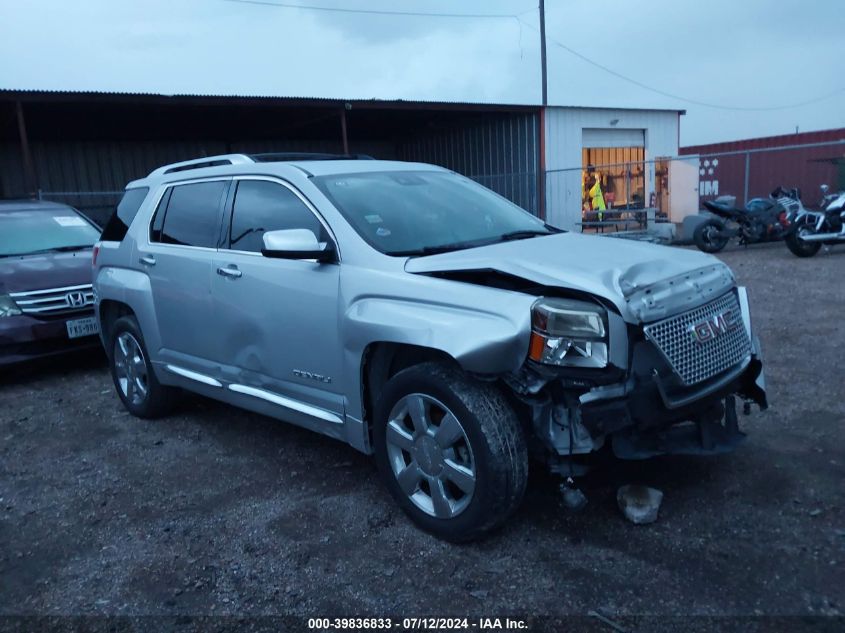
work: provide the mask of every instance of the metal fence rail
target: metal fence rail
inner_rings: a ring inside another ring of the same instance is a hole
[[[49,200],[62,203],[76,208],[100,226],[104,226],[123,195],[124,191],[44,191],[39,189],[36,196],[40,200]]]
[[[622,196],[617,196],[618,205],[608,199],[608,214],[621,211],[639,213],[647,209],[655,209],[655,218],[658,222],[671,216],[666,197],[667,183],[661,180],[676,162],[686,163],[687,170],[692,170],[698,192],[691,204],[695,213],[703,206],[703,202],[719,196],[733,195],[740,206],[754,197],[766,197],[778,186],[801,188],[805,204],[811,206],[817,202],[819,186],[824,183],[835,189],[845,189],[845,139],[834,141],[799,144],[770,148],[759,148],[713,152],[591,165],[596,171],[617,170],[616,178],[627,177]],[[590,226],[589,222],[602,222],[604,218],[594,217],[596,211],[585,209],[582,174],[586,171],[583,164],[548,170],[541,174],[534,170],[523,168],[511,171],[464,171],[469,177],[532,212],[540,214],[545,210],[545,217],[565,227]],[[62,202],[75,207],[100,224],[105,223],[124,192],[115,190],[67,191],[38,190],[38,199]],[[799,152],[791,162],[772,158],[784,151]],[[601,230],[626,229],[632,222],[613,222]],[[542,200],[546,200],[546,209],[542,208]],[[558,204],[568,208],[553,208]]]

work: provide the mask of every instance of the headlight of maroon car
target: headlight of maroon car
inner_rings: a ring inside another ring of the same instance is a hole
[[[14,301],[8,295],[0,294],[0,318],[4,317],[20,315],[22,312]]]

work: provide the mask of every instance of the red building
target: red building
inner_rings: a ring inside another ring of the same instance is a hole
[[[833,190],[845,190],[845,128],[834,129],[684,147],[680,148],[680,155],[699,155],[699,195],[706,200],[720,195],[735,195],[739,204],[754,197],[766,197],[777,186],[800,187],[804,202],[811,206],[818,201],[820,184],[828,184]]]

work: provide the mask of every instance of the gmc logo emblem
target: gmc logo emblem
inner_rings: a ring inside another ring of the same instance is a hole
[[[693,338],[699,345],[715,339],[735,329],[739,326],[740,322],[739,316],[732,310],[728,310],[695,324],[690,327],[691,334]]]

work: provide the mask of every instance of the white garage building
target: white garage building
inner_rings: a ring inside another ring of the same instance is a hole
[[[549,106],[542,111],[543,126],[542,153],[544,160],[541,169],[545,175],[545,208],[547,222],[565,228],[574,229],[582,219],[584,196],[583,178],[587,172],[600,173],[606,200],[615,208],[633,208],[654,207],[668,210],[670,162],[657,159],[678,156],[680,119],[683,110],[612,109],[580,107],[559,107]]]

